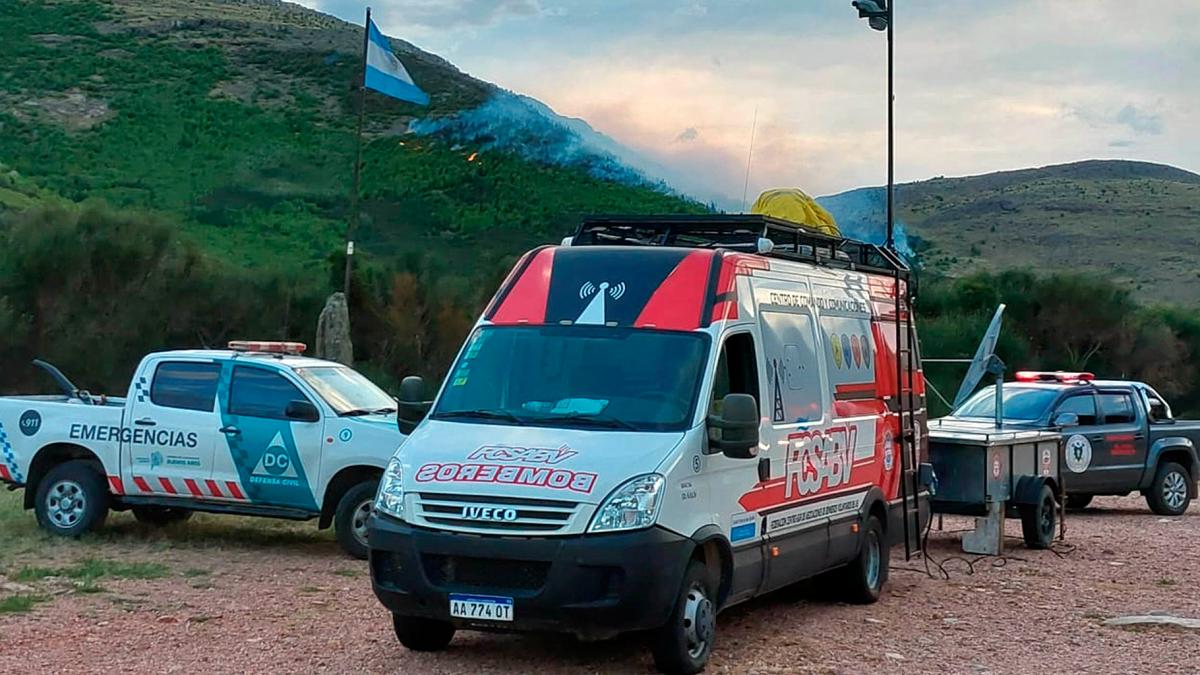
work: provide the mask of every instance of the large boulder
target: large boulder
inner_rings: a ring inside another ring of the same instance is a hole
[[[335,292],[328,299],[319,317],[316,336],[316,357],[349,365],[353,364],[353,350],[348,305],[345,294],[341,292]]]

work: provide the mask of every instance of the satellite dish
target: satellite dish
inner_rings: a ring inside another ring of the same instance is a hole
[[[1006,365],[994,353],[1001,329],[1002,315],[1005,309],[1005,304],[999,304],[980,344],[952,405],[956,410],[975,390],[985,375],[992,374],[1001,379]]]

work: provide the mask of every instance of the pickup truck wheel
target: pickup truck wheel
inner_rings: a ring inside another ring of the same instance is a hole
[[[1165,516],[1178,516],[1183,514],[1187,509],[1191,501],[1190,492],[1191,477],[1187,470],[1180,464],[1173,462],[1164,462],[1159,466],[1152,484],[1146,493],[1146,499],[1149,506],[1154,513]]]
[[[716,610],[714,594],[706,567],[699,560],[692,560],[687,567],[676,605],[665,625],[655,631],[651,638],[651,649],[656,666],[663,673],[690,675],[701,672],[706,666],[714,644]]]
[[[1053,491],[1049,485],[1043,485],[1038,501],[1034,504],[1025,504],[1019,505],[1018,510],[1021,519],[1024,542],[1029,549],[1048,549],[1052,544],[1057,521],[1057,515],[1056,502]]]
[[[376,478],[358,483],[345,492],[339,501],[335,511],[334,527],[337,540],[344,551],[353,557],[363,560],[368,558],[367,523],[372,511],[373,504],[379,481]]]
[[[393,625],[395,634],[403,646],[410,650],[423,652],[440,651],[446,648],[453,638],[456,631],[454,625],[449,622],[417,617],[409,617],[393,614]]]
[[[193,512],[187,509],[172,507],[150,506],[133,506],[131,510],[136,520],[141,523],[158,527],[166,526],[178,522],[183,522],[191,518]]]
[[[88,461],[75,460],[58,465],[49,471],[39,484],[35,500],[35,516],[40,527],[49,532],[62,536],[77,537],[101,526],[107,517],[109,496],[104,479]]]
[[[860,553],[840,571],[839,584],[847,601],[857,604],[871,604],[878,600],[882,592],[882,588],[888,577],[890,557],[890,550],[886,543],[882,524],[876,516],[869,516],[865,522],[862,529]]]
[[[1081,510],[1086,508],[1093,500],[1093,495],[1075,494],[1077,495],[1068,495],[1066,498],[1066,508],[1074,510]]]

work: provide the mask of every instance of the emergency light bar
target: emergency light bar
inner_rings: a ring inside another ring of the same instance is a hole
[[[227,344],[230,350],[241,352],[275,353],[280,354],[299,355],[306,351],[307,347],[304,343],[292,342],[250,341],[232,341]]]
[[[1083,383],[1095,380],[1095,375],[1089,372],[1039,371],[1019,371],[1014,375],[1017,382],[1047,382],[1070,383]]]

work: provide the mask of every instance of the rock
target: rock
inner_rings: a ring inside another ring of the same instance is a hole
[[[885,657],[892,660],[896,660],[901,661],[906,660],[904,656],[898,653],[894,652],[886,652]]]
[[[863,620],[867,623],[871,624],[882,625],[886,623],[879,619],[868,617]]]
[[[1,590],[13,593],[32,593],[35,589],[31,586],[15,582],[5,582],[0,585],[0,590]]]
[[[316,336],[316,357],[348,365],[353,364],[353,353],[348,306],[344,292],[335,292],[328,299],[319,317]]]
[[[157,622],[163,624],[173,624],[178,623],[178,619],[175,617],[167,615],[157,617]]]
[[[1105,620],[1103,625],[1122,627],[1144,625],[1160,625],[1173,626],[1188,629],[1200,630],[1200,619],[1187,618],[1156,614],[1154,615],[1135,615],[1116,617]]]

